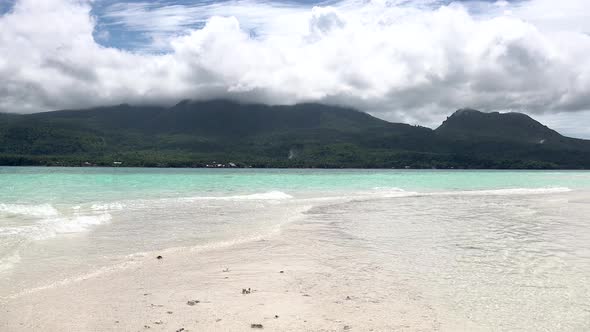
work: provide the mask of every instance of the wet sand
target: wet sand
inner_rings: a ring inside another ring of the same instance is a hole
[[[215,250],[196,252],[188,249],[149,254],[126,268],[95,275],[73,282],[39,290],[13,298],[1,300],[0,331],[40,330],[47,331],[243,331],[260,329],[279,331],[394,331],[478,330],[477,326],[432,307],[420,292],[411,287],[411,282],[381,272],[378,266],[359,264],[350,260],[342,243],[331,236],[334,227],[320,222],[299,222],[285,226],[280,233],[266,239]],[[244,294],[243,289],[251,289],[250,294]]]
[[[295,220],[260,238],[206,249],[201,247],[171,249],[136,255],[130,262],[66,281],[0,299],[0,331],[250,331],[262,329],[273,331],[585,331],[589,325],[587,243],[588,194],[584,192],[538,196],[492,196],[414,197],[346,202],[314,207]]]

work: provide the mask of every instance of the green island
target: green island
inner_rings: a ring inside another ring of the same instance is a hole
[[[81,110],[67,110],[21,115],[6,113],[0,114],[0,166],[110,166],[133,167],[242,167],[265,168],[365,168],[440,169],[590,169],[590,141],[565,137],[524,114],[518,113],[485,113],[470,109],[462,109],[453,113],[436,129],[384,121],[354,109],[320,104],[298,104],[290,106],[273,106],[258,104],[244,104],[226,100],[196,101],[185,100],[171,107],[122,105]]]

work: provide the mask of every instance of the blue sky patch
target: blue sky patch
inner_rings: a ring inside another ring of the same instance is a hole
[[[165,49],[154,49],[153,41],[158,35],[158,31],[132,26],[124,19],[122,15],[137,15],[138,19],[144,14],[164,9],[171,9],[186,8],[191,10],[185,13],[181,12],[176,16],[182,16],[183,23],[179,25],[177,31],[161,31],[167,35],[176,34],[181,35],[191,30],[203,28],[206,18],[196,17],[191,21],[191,15],[198,16],[199,8],[209,6],[236,3],[228,0],[217,1],[165,0],[154,1],[136,0],[119,1],[115,0],[100,0],[94,2],[91,14],[97,19],[97,25],[95,29],[94,36],[97,42],[105,46],[128,50],[154,52],[158,53],[169,51]],[[498,0],[441,0],[423,1],[409,0],[399,2],[399,5],[435,7],[452,3],[475,4],[471,9],[475,11],[480,10],[476,4],[494,3]],[[333,0],[294,0],[292,1],[274,1],[268,3],[299,7],[326,6],[339,3]],[[257,37],[256,27],[246,27],[252,37]]]

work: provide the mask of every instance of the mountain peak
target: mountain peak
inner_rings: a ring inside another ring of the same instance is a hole
[[[485,112],[481,111],[471,108],[462,108],[455,111],[449,118],[455,116],[478,116],[488,118],[488,119],[493,118],[504,118],[508,119],[508,118],[512,119],[517,118],[527,119],[531,121],[537,122],[526,114],[518,112],[509,112],[501,113],[496,111],[494,112]]]
[[[558,139],[561,135],[538,122],[526,114],[515,112],[502,113],[496,112],[487,113],[468,108],[464,108],[458,110],[445,120],[440,127],[435,130],[440,135],[448,137],[463,138],[475,137],[506,141],[516,141],[524,143],[546,142],[552,140]]]
[[[457,116],[473,114],[479,114],[484,113],[475,109],[469,108],[461,108],[454,112],[451,116]]]

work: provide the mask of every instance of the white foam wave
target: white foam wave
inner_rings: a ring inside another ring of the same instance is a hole
[[[397,187],[374,187],[373,190],[380,191],[400,192],[405,192],[405,190]]]
[[[457,191],[443,192],[438,194],[449,195],[483,195],[481,196],[490,195],[497,195],[501,196],[506,195],[530,195],[549,194],[571,192],[572,190],[566,187],[548,187],[544,188],[517,188],[499,189],[483,190],[461,191]]]
[[[185,198],[183,199],[188,201],[195,200],[282,200],[291,199],[294,197],[290,195],[281,191],[269,191],[269,192],[250,194],[244,195],[222,196],[200,196]]]
[[[262,200],[275,200],[290,199],[294,197],[290,195],[280,191],[270,191],[270,192],[254,194],[246,195],[231,196],[230,199],[241,199]]]
[[[88,231],[91,227],[107,223],[112,220],[112,216],[108,213],[104,213],[99,215],[89,215],[77,216],[70,218],[63,218],[54,222],[50,222],[45,225],[49,226],[46,234],[50,235],[51,237],[59,234],[63,234],[78,233]]]
[[[50,217],[59,215],[59,212],[52,205],[48,204],[35,205],[19,204],[8,204],[0,203],[0,213],[3,213],[11,215],[19,215],[35,217]]]
[[[498,189],[476,190],[461,190],[451,191],[429,192],[420,192],[404,191],[403,189],[397,188],[375,187],[373,192],[368,194],[381,198],[409,197],[416,196],[446,196],[455,195],[478,196],[500,196],[523,195],[534,195],[551,194],[571,192],[572,189],[565,187],[554,187],[532,188],[512,188]]]
[[[119,202],[116,202],[112,203],[104,203],[100,204],[98,203],[91,205],[91,209],[95,211],[106,211],[123,210],[125,207],[125,205]]]
[[[406,191],[400,188],[394,187],[375,187],[371,193],[372,195],[376,195],[380,197],[388,198],[403,197],[413,196],[418,195],[418,192]]]
[[[17,236],[25,240],[43,240],[55,237],[61,234],[68,234],[85,232],[96,226],[110,222],[112,217],[108,212],[96,215],[79,215],[68,217],[62,216],[44,219],[34,224],[30,225],[15,227],[4,227],[0,228],[0,235],[5,236]]]
[[[20,227],[0,227],[0,236],[9,236],[18,235],[26,228]]]
[[[256,241],[260,241],[276,235],[281,229],[282,225],[297,221],[303,217],[306,212],[313,208],[313,205],[305,205],[299,207],[268,231],[250,236],[235,239],[185,247],[173,247],[155,252],[139,252],[131,254],[125,256],[126,261],[108,266],[104,266],[85,274],[68,278],[42,286],[24,290],[18,293],[3,297],[0,297],[1,300],[15,299],[25,295],[49,289],[66,286],[70,284],[79,282],[107,274],[123,270],[143,264],[149,259],[153,259],[156,253],[166,256],[176,253],[182,252],[199,253],[221,249]]]

